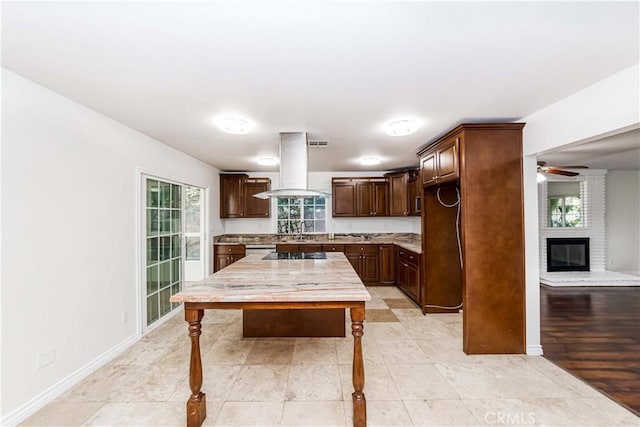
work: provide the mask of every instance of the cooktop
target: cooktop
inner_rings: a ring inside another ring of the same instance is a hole
[[[271,252],[261,259],[264,260],[287,260],[310,259],[327,259],[326,252],[311,252],[307,253],[293,252],[292,253],[286,252]]]

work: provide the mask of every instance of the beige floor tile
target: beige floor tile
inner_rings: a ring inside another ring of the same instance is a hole
[[[179,384],[187,378],[188,374],[188,370],[183,366],[178,366],[166,365],[163,363],[150,366],[145,369],[138,369],[127,376],[126,380],[121,381],[117,389],[113,390],[109,399],[110,401],[119,402],[162,402],[167,401],[176,390]]]
[[[364,333],[365,336],[369,335],[377,340],[382,339],[410,339],[412,338],[401,322],[393,323],[371,323],[365,322]]]
[[[471,412],[463,401],[459,400],[446,400],[437,399],[433,400],[408,400],[404,402],[414,426],[476,426],[481,423]]]
[[[323,401],[342,400],[342,395],[340,375],[339,369],[336,363],[331,365],[293,365],[290,369],[285,400],[290,401]]]
[[[389,372],[403,400],[438,399],[458,399],[459,396],[438,371],[433,364],[405,364],[403,365],[388,365]]]
[[[347,425],[344,412],[343,401],[315,402],[293,402],[289,401],[284,403],[284,407],[282,421],[282,426],[320,426],[335,427]]]
[[[364,392],[367,400],[401,400],[401,397],[386,365],[371,365],[365,367],[365,381]],[[352,365],[340,365],[340,373],[342,386],[343,400],[352,400],[351,395],[354,391],[352,376]]]
[[[212,346],[208,352],[202,355],[202,365],[243,365],[255,342],[255,340],[228,340],[220,339]]]
[[[596,410],[599,414],[604,416],[611,421],[612,424],[618,426],[640,426],[640,418],[627,409],[605,396],[601,395],[600,397],[592,398],[576,398],[581,401],[586,405]]]
[[[367,290],[373,298],[407,298],[396,286],[372,286],[367,288]]]
[[[395,308],[391,308],[391,309],[400,321],[410,321],[423,318],[423,314],[419,309],[415,308],[411,309]]]
[[[373,298],[365,303],[365,307],[367,310],[372,309],[389,309],[388,305],[385,302],[382,298]],[[350,320],[350,316],[346,316],[348,317],[346,318]]]
[[[420,313],[422,315],[418,307],[411,301],[406,298],[383,298],[384,301],[390,309],[410,309],[415,310],[416,313]]]
[[[338,340],[327,338],[297,338],[295,341],[292,364],[320,364],[325,365],[338,363],[337,348],[337,344]]]
[[[181,402],[165,402],[151,420],[151,425],[158,427],[184,427],[186,423],[186,398]],[[207,399],[206,402],[206,417],[203,424],[204,427],[208,426],[212,426],[218,415],[223,402],[213,402]]]
[[[117,394],[122,386],[130,381],[130,377],[135,375],[142,367],[136,366],[108,364],[90,375],[74,387],[57,398],[54,402],[103,402],[107,401]]]
[[[406,409],[405,404],[401,401],[375,401],[369,400],[367,403],[367,425],[370,427],[377,427],[414,426]],[[350,411],[352,411],[352,405],[349,405]],[[349,419],[352,420],[352,413]]]
[[[290,365],[293,358],[295,339],[290,339],[285,338],[281,339],[258,339],[254,344],[244,363],[246,365],[263,365],[267,364],[272,365],[280,364],[285,365]]]
[[[602,415],[579,399],[494,399],[464,400],[464,402],[477,419],[485,426],[494,425],[512,425],[559,426],[614,426],[610,419]]]
[[[362,352],[365,366],[380,364],[384,364],[384,360],[380,351],[376,339],[368,339],[362,341]],[[336,341],[336,345],[338,361],[339,364],[353,364],[353,351],[354,345],[353,338],[347,338],[349,339]]]
[[[252,365],[248,366],[243,366],[230,391],[227,400],[232,401],[284,401],[290,367],[287,365]]]
[[[399,322],[398,318],[395,315],[392,310],[388,309],[365,309],[365,318],[367,323],[374,322]]]
[[[52,403],[46,406],[24,421],[20,426],[58,426],[63,427],[80,426],[84,423],[100,409],[104,404],[104,402],[76,402],[70,403],[63,402],[59,403]]]
[[[411,340],[377,340],[378,346],[386,364],[413,364],[430,363],[429,359],[415,341]]]
[[[207,402],[220,401],[224,401],[241,370],[241,366],[237,365],[228,366],[220,365],[211,365],[209,366],[203,366],[203,382],[201,390],[206,396]],[[176,388],[173,394],[169,397],[168,401],[176,401],[185,402],[191,394],[188,375]]]
[[[216,426],[279,426],[281,421],[283,410],[283,402],[238,402],[230,401],[223,404],[219,414],[213,425]]]
[[[541,356],[522,356],[524,361],[530,366],[532,366],[544,375],[567,390],[572,394],[582,397],[588,397],[597,398],[602,397],[602,394],[597,390],[585,382],[578,378]]]
[[[102,406],[90,419],[86,421],[85,426],[111,426],[109,427],[124,426],[128,427],[133,426],[153,426],[153,418],[163,405],[162,403],[140,402],[109,402]]]

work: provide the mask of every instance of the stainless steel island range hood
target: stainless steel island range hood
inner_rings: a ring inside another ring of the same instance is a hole
[[[304,132],[292,132],[288,133],[280,133],[280,189],[273,190],[255,194],[254,197],[265,199],[276,197],[329,197],[330,193],[308,189],[308,155],[307,134]]]

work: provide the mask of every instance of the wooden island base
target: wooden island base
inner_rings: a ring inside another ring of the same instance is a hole
[[[298,309],[249,310],[245,309],[243,313],[243,337],[247,338],[254,337],[345,337],[345,309]]]
[[[201,356],[199,342],[202,326],[201,322],[205,309],[246,309],[250,307],[249,311],[260,310],[268,311],[285,308],[295,310],[321,310],[333,311],[340,310],[344,314],[344,308],[350,308],[354,345],[352,379],[354,388],[352,395],[353,405],[353,427],[366,427],[366,401],[364,391],[364,365],[362,351],[362,337],[364,332],[365,302],[349,302],[323,302],[305,303],[301,302],[281,303],[225,303],[221,302],[201,303],[193,303],[185,302],[185,319],[189,324],[189,334],[191,341],[191,349],[189,382],[192,394],[187,401],[187,427],[201,427],[206,417],[206,396],[201,391],[203,381]]]

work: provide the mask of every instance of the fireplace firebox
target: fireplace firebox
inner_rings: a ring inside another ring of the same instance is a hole
[[[547,271],[551,272],[558,271],[590,271],[589,238],[547,238]]]

